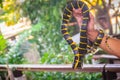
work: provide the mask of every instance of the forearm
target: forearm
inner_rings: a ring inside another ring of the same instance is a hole
[[[109,53],[110,54],[112,54],[118,56],[120,59],[120,48],[119,50],[120,46],[120,40],[112,38],[110,38],[107,40],[107,44],[106,41],[107,36],[105,35],[102,40],[99,46],[100,47],[105,51]],[[91,13],[90,16],[90,20],[88,24],[87,32],[87,36],[90,40],[90,41],[94,42],[96,40],[96,36],[97,37],[99,32],[98,31],[94,29],[94,23],[95,25],[94,18],[94,17]],[[81,9],[76,9],[78,10],[74,9],[73,10],[73,15],[77,21],[78,26],[81,27],[82,18],[83,18]]]
[[[120,48],[119,50],[120,46],[120,40],[119,39],[111,38],[108,39],[106,43],[106,38],[109,36],[105,35],[103,38],[101,43],[99,47],[103,49],[105,51],[110,54],[116,55],[116,56],[120,57]],[[98,31],[96,30],[92,30],[94,31],[89,31],[88,34],[88,38],[93,42],[94,42],[98,34]]]
[[[120,40],[118,39],[113,38],[109,38],[107,41],[107,44],[106,41],[107,36],[105,35],[103,38],[103,39],[100,45],[100,49],[101,47],[102,49],[110,54],[112,54],[119,57],[120,59]]]

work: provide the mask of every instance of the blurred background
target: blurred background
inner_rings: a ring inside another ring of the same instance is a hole
[[[61,33],[61,26],[62,14],[65,6],[67,2],[72,1],[70,0],[0,0],[0,64],[72,64],[74,55],[70,47],[64,39]],[[87,2],[85,3],[89,6],[91,13],[95,16],[96,24],[96,28],[102,28],[105,32],[105,33],[113,36],[117,36],[119,39],[120,27],[120,1],[118,0],[81,0]],[[21,73],[25,75],[27,79],[28,80],[101,80],[101,73],[88,73],[78,72],[68,72],[64,73],[60,72],[31,72],[26,71]],[[7,76],[7,72],[2,71],[1,70],[0,75],[1,80],[5,80]],[[72,36],[76,35],[77,28],[76,27],[72,27],[72,32],[70,29],[70,32]],[[89,55],[86,60],[86,63],[92,64],[92,55]]]

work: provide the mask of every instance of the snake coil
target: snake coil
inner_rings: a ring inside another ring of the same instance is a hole
[[[81,68],[83,60],[84,55],[87,53],[87,46],[88,42],[87,35],[86,33],[89,19],[89,9],[85,3],[79,0],[75,0],[73,1],[72,1],[66,5],[66,6],[63,13],[63,18],[62,22],[61,31],[65,39],[71,47],[75,55],[74,59],[73,66],[74,69],[79,68]],[[72,11],[74,7],[76,9],[81,8],[82,12],[83,20],[82,19],[82,24],[80,30],[80,40],[79,47],[76,46],[78,45],[74,42],[69,34],[68,30],[67,26],[68,28],[68,22],[69,24],[71,17],[72,19]]]
[[[88,39],[87,38],[87,33],[86,35],[87,29],[87,28],[89,20],[89,9],[87,5],[83,2],[79,0],[74,0],[72,1],[66,5],[66,6],[63,13],[63,18],[62,22],[61,31],[65,39],[71,47],[73,51],[75,56],[74,58],[73,67],[74,69],[79,68],[81,68],[82,67],[84,55],[88,53],[88,50],[92,50],[93,48],[96,49],[98,47],[102,40],[104,36],[104,34],[103,30],[99,30],[98,32],[99,32],[97,37],[95,41],[93,42],[92,42]],[[82,19],[82,24],[80,28],[80,42],[78,47],[77,45],[72,39],[70,35],[69,36],[68,27],[69,25],[68,24],[70,23],[70,19],[72,18],[73,7],[74,8],[76,9],[81,8],[82,12],[83,20]]]

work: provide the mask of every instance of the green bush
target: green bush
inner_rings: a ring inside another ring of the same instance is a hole
[[[45,72],[41,71],[43,72],[25,72],[26,76],[27,74],[27,79],[30,80],[101,80],[101,73],[96,73],[82,72],[49,72],[43,71]],[[40,62],[42,64],[64,64],[68,63],[69,64],[73,62],[72,58],[73,60],[73,55],[71,54],[66,54],[62,55],[64,54],[60,55],[58,55],[60,54],[56,55],[53,53],[54,54],[50,53],[43,53],[45,54],[41,57]]]
[[[23,58],[23,54],[28,51],[29,46],[28,48],[24,47],[24,48],[20,46],[25,43],[23,42],[28,41],[32,44],[33,43],[37,44],[37,49],[39,52],[41,56],[39,62],[41,64],[72,64],[74,55],[73,54],[71,49],[70,46],[68,46],[67,42],[64,40],[60,31],[61,22],[62,16],[61,17],[64,5],[65,7],[66,1],[67,0],[59,0],[61,1],[55,0],[35,0],[37,1],[29,0],[25,0],[25,1],[22,6],[23,11],[24,15],[30,18],[33,24],[31,29],[26,31],[21,34],[20,33],[19,39],[14,46],[9,46],[9,48],[7,52],[5,52],[9,54],[0,55],[0,63],[4,64],[9,63],[16,64],[20,64],[27,63],[27,61]],[[101,74],[99,73],[92,73],[74,72],[29,72],[25,71],[24,73],[27,75],[27,79],[30,80],[100,80],[101,78]],[[31,39],[26,39],[30,36],[34,37]],[[3,48],[7,46],[2,46],[3,52],[4,50]],[[0,44],[3,45],[3,42]]]

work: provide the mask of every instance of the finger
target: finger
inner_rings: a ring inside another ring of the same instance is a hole
[[[90,12],[89,17],[90,15],[90,20],[88,24],[88,30],[92,30],[90,31],[94,30],[94,17]]]
[[[73,13],[76,13],[77,11],[77,9],[73,8]]]
[[[90,18],[90,22],[94,22],[94,15],[93,17],[92,13],[89,14]]]
[[[82,9],[80,8],[78,8],[78,11],[82,13]]]
[[[77,22],[72,22],[67,24],[69,25],[67,26],[73,26],[77,24]]]
[[[78,14],[82,13],[82,11],[79,7],[78,9],[73,8],[73,12],[77,14]]]

